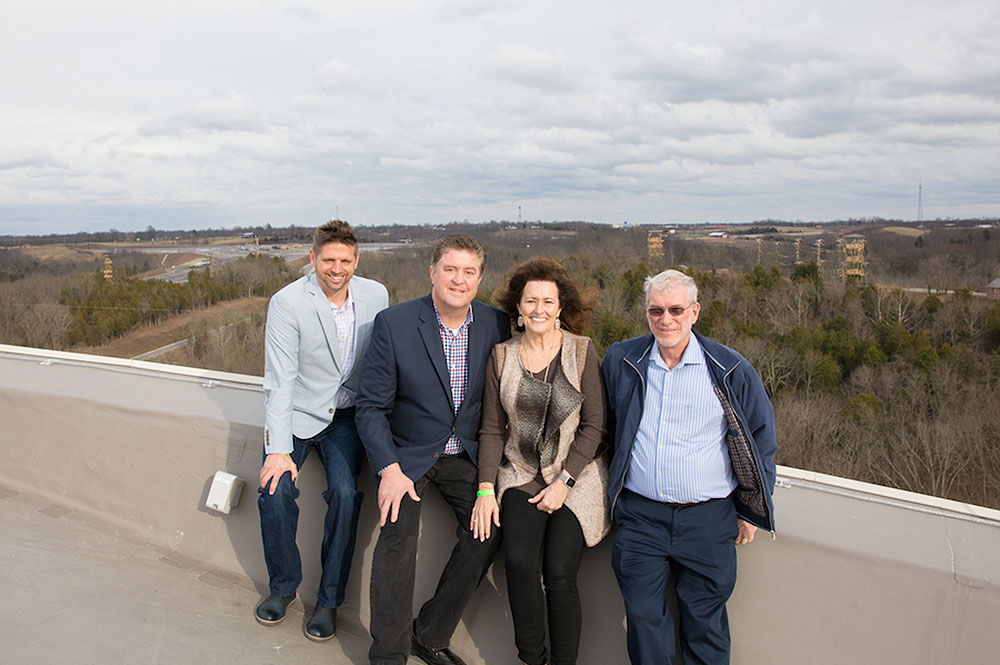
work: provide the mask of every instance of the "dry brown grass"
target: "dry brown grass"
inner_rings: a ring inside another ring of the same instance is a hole
[[[912,227],[899,227],[892,226],[888,227],[882,227],[882,231],[890,232],[907,237],[918,237],[927,232],[926,230]]]
[[[199,262],[210,259],[210,256],[203,254],[184,252],[175,254],[168,254],[162,265],[163,268],[170,268]]]
[[[95,257],[95,252],[63,245],[41,245],[39,246],[30,246],[20,249],[22,253],[38,261],[46,263],[79,263],[93,261]]]

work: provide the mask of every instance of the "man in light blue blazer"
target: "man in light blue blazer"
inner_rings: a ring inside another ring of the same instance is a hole
[[[336,608],[342,603],[355,545],[356,528],[362,497],[355,485],[364,453],[354,423],[358,377],[376,313],[388,307],[387,289],[378,282],[354,275],[359,259],[357,236],[346,222],[334,220],[317,228],[309,258],[315,272],[282,288],[270,300],[266,324],[264,389],[265,399],[264,460],[260,474],[259,505],[264,551],[270,580],[268,596],[255,608],[257,621],[268,626],[282,621],[302,579],[301,560],[296,542],[299,491],[295,484],[299,469],[312,450],[317,453],[325,469],[328,489],[322,494],[327,504],[321,552],[322,572],[315,609],[304,629],[306,637],[315,641],[326,641],[335,635]]]

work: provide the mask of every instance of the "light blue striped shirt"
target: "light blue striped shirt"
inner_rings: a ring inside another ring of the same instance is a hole
[[[670,503],[693,503],[729,496],[736,487],[725,438],[727,427],[724,411],[713,389],[702,348],[693,333],[680,361],[673,369],[669,369],[661,357],[655,342],[648,355],[647,383],[642,417],[633,446],[625,487],[652,500]]]

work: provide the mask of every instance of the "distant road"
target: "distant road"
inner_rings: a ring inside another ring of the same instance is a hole
[[[208,257],[205,262],[195,262],[169,268],[162,272],[148,278],[186,284],[190,270],[206,267],[213,271],[218,270],[224,264],[252,254],[259,254],[281,257],[287,262],[307,256],[310,246],[298,244],[277,247],[266,245],[207,245],[156,247],[141,246],[132,248],[132,250],[155,254],[169,254],[192,253]],[[405,246],[397,243],[365,243],[360,246],[362,251],[375,251]]]
[[[916,287],[899,287],[892,285],[880,284],[883,286],[893,288],[898,288],[904,292],[928,295],[955,295],[955,290],[930,290],[926,288]],[[982,292],[973,292],[970,294],[977,297],[990,297],[990,294]]]
[[[155,358],[171,351],[186,347],[188,344],[188,339],[184,339],[177,342],[172,343],[144,353],[135,356],[131,359],[140,360],[151,360]]]
[[[927,296],[951,296],[955,295],[954,289],[929,289],[925,286],[899,286],[895,284],[889,284],[885,282],[872,282],[873,285],[886,289],[898,289],[907,293],[917,293]],[[989,298],[991,294],[980,291],[970,291],[971,294],[979,298]]]
[[[135,247],[134,251],[166,255],[170,254],[193,253],[208,257],[206,261],[190,263],[169,268],[148,278],[180,283],[187,282],[189,270],[206,267],[213,271],[217,270],[224,264],[252,254],[259,254],[279,256],[288,261],[308,255],[308,248],[300,245],[292,245],[275,250],[270,246],[240,245],[197,245],[195,246],[146,247]]]

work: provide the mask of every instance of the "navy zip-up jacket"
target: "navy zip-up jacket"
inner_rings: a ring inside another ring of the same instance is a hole
[[[775,455],[777,446],[773,408],[759,375],[746,359],[732,349],[692,331],[701,345],[707,360],[706,366],[726,414],[729,427],[726,435],[731,463],[738,486],[733,495],[737,513],[743,520],[775,533],[772,495],[776,476]],[[655,338],[651,334],[615,343],[609,348],[602,363],[602,370],[608,395],[608,426],[606,431],[612,453],[608,489],[612,510],[623,487],[644,405],[648,354],[655,351]]]

